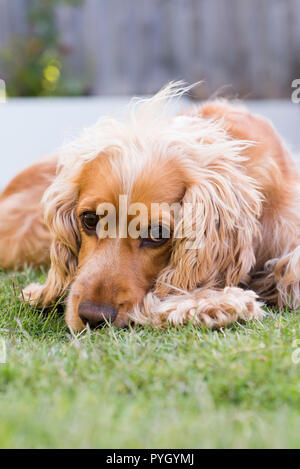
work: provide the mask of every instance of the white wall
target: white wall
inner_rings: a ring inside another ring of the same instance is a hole
[[[5,104],[0,105],[0,137],[1,141],[0,182],[1,189],[19,170],[35,161],[43,155],[53,153],[64,142],[77,135],[81,129],[95,122],[101,115],[115,113],[121,110],[129,100],[125,98],[118,99],[78,98],[36,99],[9,99]]]
[[[53,153],[65,141],[76,135],[82,128],[91,124],[103,115],[121,115],[122,111],[130,99],[126,98],[81,98],[37,99],[11,99],[5,104],[0,104],[0,138],[1,142],[0,151],[0,189],[4,186],[17,172],[47,153]],[[247,103],[252,111],[258,112],[272,119],[275,125],[287,141],[292,144],[293,149],[300,152],[300,105],[293,104],[289,101],[263,101]],[[183,101],[184,105],[188,105],[187,101]]]

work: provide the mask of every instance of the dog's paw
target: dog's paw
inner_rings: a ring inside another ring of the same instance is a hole
[[[190,322],[196,325],[203,325],[210,328],[221,328],[239,320],[249,320],[260,319],[264,316],[264,312],[262,308],[262,303],[258,302],[256,294],[252,291],[245,291],[239,288],[233,287],[228,287],[223,290],[207,290],[197,289],[192,292],[181,295],[170,295],[163,300],[159,300],[153,295],[147,295],[141,308],[135,308],[133,320],[141,324],[149,324],[158,327],[170,324],[173,325],[184,325]]]
[[[258,302],[256,294],[252,291],[245,291],[239,288],[232,287],[228,287],[223,290],[219,291],[210,290],[197,292],[181,304],[180,302],[176,308],[170,311],[167,319],[170,324],[184,324],[187,322],[191,322],[195,324],[202,324],[207,327],[212,328],[218,328],[230,325],[230,324],[239,320],[246,320],[261,319],[264,314],[262,308],[262,304]]]
[[[31,305],[35,305],[39,304],[41,298],[41,294],[43,289],[43,286],[39,284],[35,283],[32,283],[26,287],[21,293],[20,297],[20,300]]]

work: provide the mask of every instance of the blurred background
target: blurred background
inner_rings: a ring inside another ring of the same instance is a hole
[[[154,93],[168,81],[182,79],[189,83],[202,80],[203,84],[192,91],[191,99],[205,99],[219,95],[250,100],[250,107],[272,118],[279,129],[296,148],[300,148],[299,123],[299,106],[291,103],[291,82],[300,76],[300,0],[0,0],[0,79],[5,81],[8,100],[5,106],[0,105],[0,127],[2,142],[6,142],[7,170],[0,182],[0,186],[15,170],[13,164],[35,160],[38,154],[53,150],[60,142],[103,114],[119,111],[132,95],[142,95]],[[29,96],[36,99],[15,99]]]
[[[10,96],[16,96],[148,94],[156,91],[169,80],[183,79],[189,82],[203,80],[203,85],[196,92],[197,97],[206,98],[220,90],[235,96],[251,98],[277,98],[290,96],[290,83],[294,77],[300,76],[300,0],[0,0],[0,43],[1,77],[7,81],[7,91]]]
[[[290,84],[293,77],[300,76],[300,9],[299,0],[0,0],[0,45],[1,75],[7,82],[7,93],[12,96],[27,96],[115,94],[146,94],[155,92],[168,81],[180,78],[190,82],[204,80],[203,86],[197,90],[197,97],[206,98],[227,86],[226,93],[251,98],[277,98],[290,96]]]

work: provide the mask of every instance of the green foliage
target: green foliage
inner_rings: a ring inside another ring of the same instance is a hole
[[[32,281],[44,281],[45,275],[28,270],[18,273],[0,273],[0,337],[5,338],[7,349],[7,363],[0,365],[0,448],[14,447],[53,448],[115,447],[128,448],[158,447],[162,448],[247,447],[251,448],[300,447],[300,365],[292,361],[296,338],[300,339],[299,312],[270,313],[263,322],[237,325],[220,332],[196,328],[192,326],[162,331],[140,328],[120,330],[110,327],[76,336],[70,333],[64,323],[63,317],[53,309],[48,315],[21,304],[18,299],[20,288]]]
[[[66,46],[60,42],[59,32],[57,28],[55,10],[58,5],[63,3],[78,7],[82,2],[82,0],[46,0],[42,1],[36,0],[29,0],[28,13],[27,11],[29,30],[25,37],[15,36],[0,52],[1,78],[5,79],[8,96],[42,96],[65,95],[76,95],[84,93],[84,88],[81,82],[71,77],[66,76],[64,68],[64,63],[65,59],[70,52]]]

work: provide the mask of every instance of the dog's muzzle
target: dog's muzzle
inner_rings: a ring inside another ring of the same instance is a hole
[[[111,323],[116,319],[117,313],[117,309],[110,305],[103,303],[95,303],[87,301],[86,302],[82,302],[79,306],[78,312],[79,316],[84,324],[89,324],[90,328],[95,328],[107,322]]]

